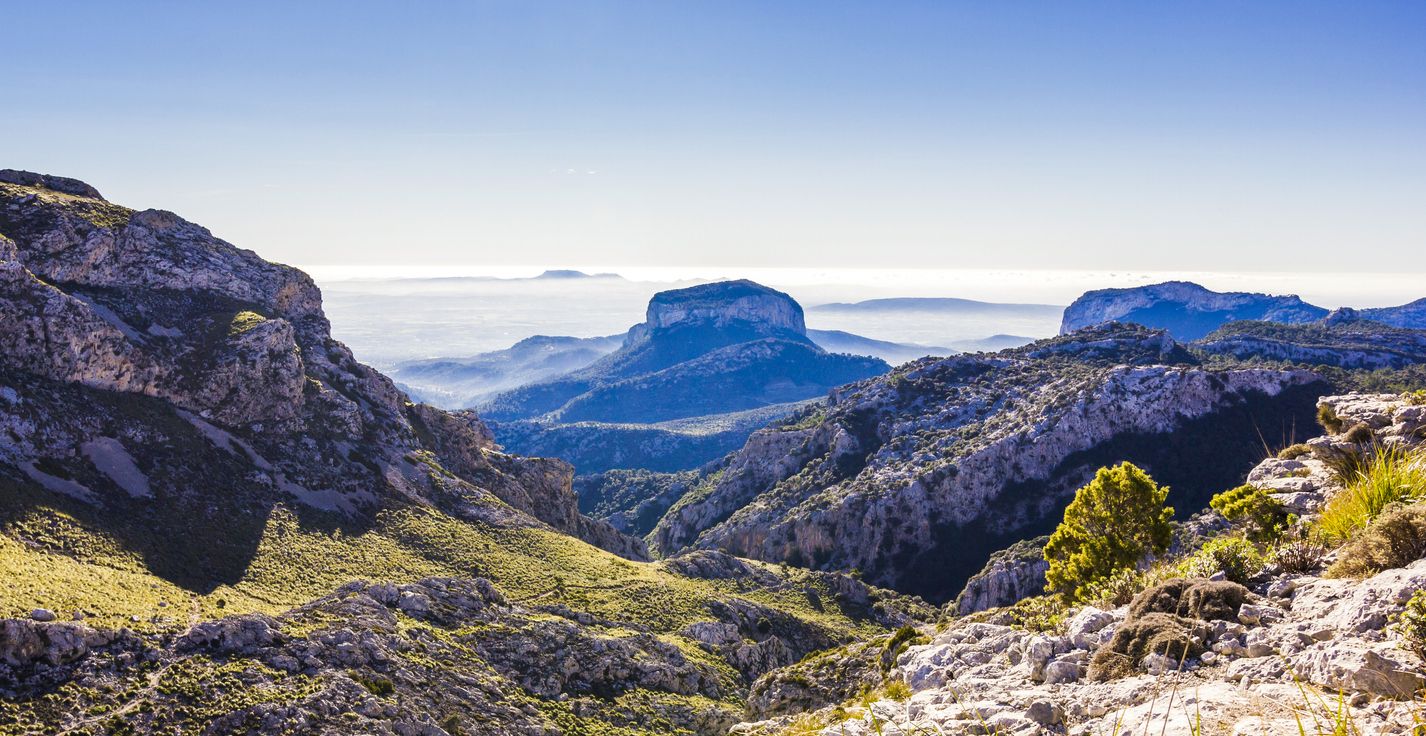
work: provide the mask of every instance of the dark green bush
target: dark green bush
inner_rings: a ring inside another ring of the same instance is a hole
[[[1210,541],[1197,551],[1179,563],[1178,568],[1181,574],[1187,577],[1209,577],[1221,571],[1227,579],[1236,583],[1246,583],[1265,568],[1266,561],[1255,545],[1243,537],[1228,535],[1218,537]]]
[[[1112,468],[1101,468],[1090,483],[1077,491],[1074,499],[1066,508],[1062,522],[1050,538],[1044,550],[1045,559],[1049,562],[1046,590],[1076,601],[1088,598],[1096,585],[1121,570],[1134,567],[1147,556],[1162,553],[1170,543],[1173,509],[1163,505],[1169,489],[1158,485],[1140,469],[1126,462]]]

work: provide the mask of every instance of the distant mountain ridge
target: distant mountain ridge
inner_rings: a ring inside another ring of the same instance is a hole
[[[1172,281],[1147,286],[1087,291],[1064,310],[1060,333],[1065,334],[1087,327],[1112,321],[1127,322],[1167,331],[1177,339],[1187,341],[1198,340],[1228,323],[1249,320],[1293,324],[1310,323],[1327,317],[1329,310],[1306,302],[1296,295],[1273,295],[1245,292],[1216,292],[1192,282]],[[1361,317],[1397,327],[1426,329],[1426,298],[1402,306],[1357,310]]]
[[[867,300],[849,303],[837,302],[812,306],[811,311],[826,312],[930,311],[935,312],[991,313],[1013,315],[1045,315],[1059,312],[1062,308],[1056,305],[985,302],[960,298],[940,297],[892,297]]]

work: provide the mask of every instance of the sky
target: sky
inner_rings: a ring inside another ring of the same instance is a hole
[[[0,165],[82,178],[122,205],[170,209],[269,259],[302,265],[558,266],[1130,269],[1156,271],[1426,272],[1426,2],[517,2],[0,2],[8,64],[0,129]]]

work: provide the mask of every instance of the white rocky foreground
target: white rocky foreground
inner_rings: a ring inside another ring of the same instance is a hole
[[[1154,653],[1143,658],[1132,677],[1090,682],[1090,661],[1126,622],[1130,605],[1107,611],[1088,606],[1072,614],[1061,635],[1050,635],[989,623],[954,623],[926,644],[909,647],[898,659],[889,677],[905,681],[912,693],[903,700],[880,700],[846,709],[852,717],[822,728],[821,734],[961,734],[1127,736],[1131,734],[1267,736],[1314,734],[1420,734],[1426,721],[1426,711],[1416,696],[1426,684],[1426,663],[1405,648],[1392,623],[1412,594],[1426,587],[1425,559],[1363,580],[1276,573],[1261,576],[1230,620],[1197,621],[1192,636],[1203,653],[1182,662]],[[1339,487],[1320,459],[1343,448],[1341,435],[1312,441],[1313,458],[1265,461],[1249,476],[1253,483],[1272,489],[1299,513],[1310,515]],[[1410,405],[1393,395],[1352,395],[1323,399],[1349,427],[1366,423],[1383,443],[1416,443],[1426,419],[1426,407]],[[739,725],[733,733],[756,734],[777,732],[789,719]],[[1335,730],[1342,721],[1351,722],[1347,730]]]

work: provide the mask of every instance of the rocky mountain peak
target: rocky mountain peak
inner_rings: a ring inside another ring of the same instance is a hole
[[[658,293],[653,296],[648,306],[645,328],[650,330],[672,328],[678,326],[705,324],[720,327],[736,322],[752,323],[770,331],[788,331],[805,336],[806,329],[802,307],[787,294],[747,280],[737,280],[712,283]]]
[[[1060,334],[1065,334],[1085,327],[1110,321],[1130,322],[1167,330],[1178,340],[1194,340],[1202,337],[1225,323],[1238,320],[1262,320],[1285,323],[1311,322],[1326,316],[1328,310],[1304,302],[1295,295],[1282,296],[1242,292],[1215,292],[1195,283],[1182,281],[1171,281],[1138,287],[1102,289],[1086,292],[1065,309]]]
[[[71,195],[100,200],[104,200],[97,189],[77,179],[43,174],[21,170],[9,169],[0,169],[0,182],[30,187],[36,187]]]
[[[141,488],[167,511],[189,503],[207,507],[206,495],[234,494],[255,504],[296,503],[365,520],[380,508],[403,503],[459,507],[463,513],[508,516],[528,525],[542,523],[637,558],[642,546],[578,515],[567,464],[529,461],[499,454],[480,420],[410,403],[387,377],[358,362],[330,333],[319,291],[308,275],[217,239],[206,229],[164,210],[135,211],[100,200],[92,189],[73,180],[9,171],[0,182],[0,315],[0,387],[27,399],[0,406],[0,454],[0,481],[24,482],[98,505],[126,501],[112,492]],[[114,468],[158,467],[154,454],[178,445],[203,468],[161,476]],[[232,465],[218,478],[193,484],[193,476],[224,463]],[[94,423],[102,424],[108,443],[93,451]]]

